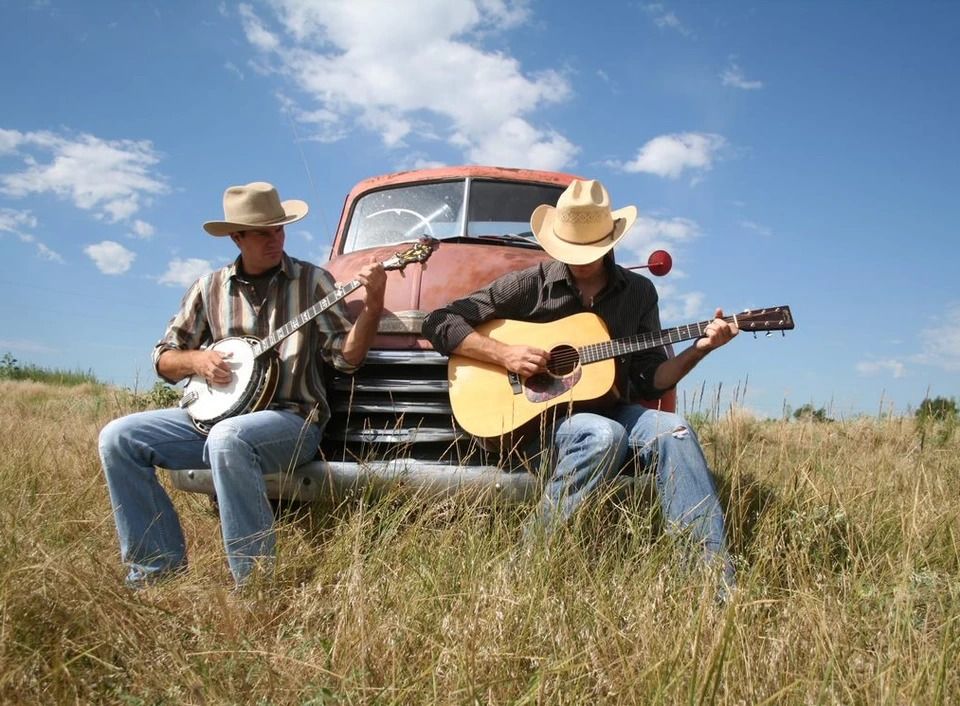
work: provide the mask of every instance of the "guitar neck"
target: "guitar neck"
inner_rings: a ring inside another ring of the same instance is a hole
[[[334,304],[362,286],[359,280],[352,281],[336,288],[329,294],[321,300],[312,305],[265,338],[260,343],[254,347],[254,357],[258,357],[273,348],[286,338],[327,310]]]
[[[663,330],[636,335],[584,346],[578,350],[581,360],[584,364],[597,362],[622,355],[629,354],[687,340],[695,339],[703,336],[707,327],[714,320],[694,323]],[[736,316],[723,317],[723,320],[733,324],[736,320]]]

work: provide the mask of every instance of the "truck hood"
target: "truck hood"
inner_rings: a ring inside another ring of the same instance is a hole
[[[424,342],[415,343],[409,340],[386,340],[392,335],[407,339],[419,333],[419,323],[426,314],[482,287],[505,273],[520,270],[550,258],[543,250],[500,244],[496,242],[484,243],[446,242],[440,241],[427,262],[407,265],[403,271],[389,271],[384,314],[376,347],[424,347]],[[385,247],[366,249],[335,257],[323,265],[339,282],[350,282],[365,263],[387,260],[402,249],[397,244]],[[359,290],[347,297],[346,302],[352,318],[358,317],[362,304],[362,295]]]

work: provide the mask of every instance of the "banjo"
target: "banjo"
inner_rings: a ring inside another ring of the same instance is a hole
[[[274,349],[278,344],[362,285],[356,278],[345,285],[336,284],[334,290],[262,340],[253,336],[238,336],[221,339],[207,349],[219,352],[229,361],[233,374],[227,384],[211,384],[202,376],[195,374],[188,378],[179,406],[187,411],[198,431],[207,435],[214,424],[228,418],[264,409],[271,403],[278,384],[279,361]],[[425,262],[433,252],[434,242],[425,237],[405,251],[397,253],[382,263],[385,270],[403,270],[408,264]]]

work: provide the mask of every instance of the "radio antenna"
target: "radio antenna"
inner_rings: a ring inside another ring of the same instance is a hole
[[[325,237],[334,237],[327,220],[326,215],[322,205],[322,200],[313,178],[309,165],[305,155],[296,125],[296,121],[293,115],[292,107],[289,103],[285,108],[294,136],[294,140],[301,158],[303,166],[307,176],[311,191],[315,199],[316,209],[319,213],[320,218],[325,235]]]

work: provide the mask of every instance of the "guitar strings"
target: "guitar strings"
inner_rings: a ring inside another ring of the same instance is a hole
[[[570,348],[551,356],[548,368],[556,364],[566,367],[574,365],[584,358],[589,358],[594,352],[603,356],[597,360],[606,359],[608,352],[613,352],[616,346],[629,346],[636,343],[643,343],[653,347],[698,337],[713,320],[680,326],[657,332],[651,332],[627,337],[623,339],[604,341],[586,345],[579,348]],[[745,315],[735,316],[731,315],[721,319],[729,323],[733,323],[740,319],[746,324],[749,317]],[[674,334],[684,336],[678,339],[673,339]],[[689,335],[694,331],[698,332],[698,336]],[[680,333],[685,329],[687,334]]]

